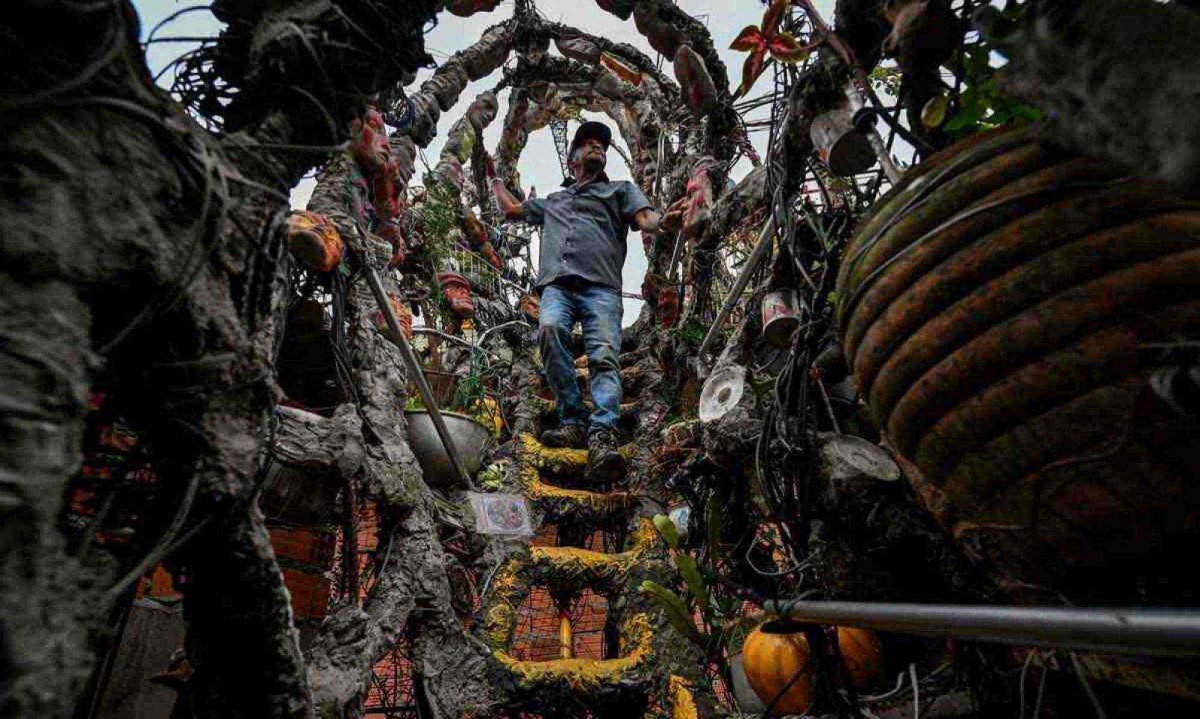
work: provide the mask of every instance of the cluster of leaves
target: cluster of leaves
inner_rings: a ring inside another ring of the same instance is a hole
[[[959,96],[957,109],[945,122],[943,128],[953,139],[957,140],[978,132],[1017,121],[1031,122],[1040,119],[1042,115],[1040,111],[1005,94],[1002,90],[991,62],[991,50],[985,43],[979,43],[967,46],[964,52],[964,80],[966,88]]]
[[[490,407],[483,401],[494,393],[490,388],[507,372],[507,368],[490,362],[482,351],[474,349],[466,373],[457,375],[454,382],[453,392],[442,409],[464,413],[473,416],[484,424],[490,426],[495,419],[496,407]],[[407,410],[425,409],[425,405],[418,394],[410,393],[406,405]]]
[[[1014,122],[1034,122],[1042,117],[1041,111],[1008,95],[1002,90],[997,74],[999,69],[991,43],[981,37],[979,41],[966,45],[963,50],[962,80],[964,88],[954,102],[948,97],[935,98],[926,109],[923,121],[930,126],[940,126],[955,141],[982,131]],[[1009,0],[1000,12],[1006,20],[1015,20],[1023,10],[1025,3]]]
[[[879,65],[873,69],[868,78],[873,88],[878,92],[883,92],[888,96],[894,98],[899,96],[902,79],[902,75],[898,67],[891,65]]]
[[[793,34],[781,29],[791,0],[773,0],[766,11],[759,26],[750,25],[744,28],[730,45],[731,49],[749,53],[742,70],[742,81],[736,95],[740,97],[748,93],[754,83],[764,70],[769,60],[792,64],[804,61],[811,53],[813,46],[801,44]]]
[[[453,187],[430,174],[424,176],[425,197],[420,209],[424,233],[427,244],[432,248],[448,248],[447,238],[451,230],[459,226],[461,222],[461,204],[458,195]]]
[[[484,491],[491,492],[498,491],[502,489],[507,470],[508,463],[503,460],[491,464],[479,474],[478,479],[481,487]]]
[[[707,332],[706,328],[698,321],[690,318],[688,321],[669,330],[669,334],[687,344],[692,345],[696,345],[702,342]]]
[[[486,365],[473,359],[467,374],[458,378],[456,384],[451,406],[464,411],[471,411],[480,409],[483,399],[487,396],[488,378],[491,373]]]

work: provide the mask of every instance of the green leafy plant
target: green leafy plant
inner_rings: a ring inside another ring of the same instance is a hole
[[[672,328],[668,333],[673,337],[680,339],[686,343],[691,344],[698,344],[703,341],[707,331],[705,327],[697,320],[690,320],[685,323]]]
[[[734,654],[748,630],[742,611],[742,599],[722,591],[718,579],[718,563],[721,556],[721,524],[723,517],[719,499],[713,495],[704,506],[705,542],[703,551],[694,556],[682,548],[677,528],[667,515],[657,515],[651,520],[670,552],[670,558],[686,594],[682,595],[653,581],[644,581],[639,589],[663,610],[667,620],[676,630],[700,647],[713,662],[724,668],[727,656]]]
[[[967,87],[960,95],[957,111],[946,120],[944,130],[956,139],[1015,121],[1033,122],[1043,117],[1040,111],[1003,93],[989,59],[990,52],[984,45],[972,45],[965,51],[967,67]]]
[[[892,97],[899,96],[902,79],[902,75],[900,71],[897,67],[880,65],[873,69],[868,78],[871,85],[876,91],[883,92]]]
[[[1042,112],[1004,93],[997,77],[998,68],[993,64],[993,50],[990,43],[983,39],[966,46],[963,53],[963,89],[956,101],[936,97],[925,114],[931,116],[931,125],[939,124],[942,107],[936,106],[940,102],[950,114],[941,126],[950,137],[957,140],[978,132],[1017,121],[1031,122],[1042,118]],[[1013,19],[1022,11],[1023,3],[1009,2],[1001,12],[1006,18]]]
[[[663,610],[668,622],[681,634],[697,644],[703,647],[707,644],[706,638],[696,626],[688,612],[687,607],[682,599],[674,592],[653,581],[645,580],[640,586],[640,591],[653,599]]]
[[[678,533],[673,521],[667,515],[659,514],[652,517],[652,522],[660,535],[669,548],[674,550],[679,548],[679,538]]]
[[[455,390],[450,406],[460,410],[470,410],[483,400],[487,393],[487,389],[484,377],[484,370],[473,361],[467,375],[460,376],[455,384]]]
[[[505,460],[491,464],[479,474],[478,478],[481,488],[485,491],[493,492],[502,489],[505,476],[508,464]]]
[[[457,227],[460,221],[459,198],[453,187],[439,180],[430,173],[424,176],[425,198],[421,208],[421,214],[427,241],[434,245],[440,241],[444,242],[451,229]]]

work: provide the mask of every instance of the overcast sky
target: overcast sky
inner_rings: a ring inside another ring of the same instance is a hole
[[[729,73],[729,86],[738,87],[744,54],[727,49],[742,27],[759,24],[765,6],[757,0],[679,0],[677,5],[707,25]],[[653,58],[657,54],[636,30],[633,20],[623,21],[599,8],[593,0],[538,0],[537,7],[548,19],[572,25],[592,34],[637,46]],[[439,23],[426,37],[426,49],[438,63],[477,40],[485,28],[512,16],[513,0],[507,0],[493,11],[463,19],[444,12],[439,15]],[[531,136],[517,168],[526,187],[535,186],[542,197],[557,188],[563,177],[548,127]],[[479,93],[493,87],[499,78],[499,72],[467,86],[458,105],[442,115],[438,135],[424,152],[431,165],[435,165],[447,131]],[[216,36],[222,25],[206,10],[186,13],[158,31],[157,38]],[[133,0],[142,20],[143,39],[154,25],[176,11],[197,4],[192,0]],[[632,233],[629,242],[629,254],[624,273],[625,291],[639,293],[646,265],[639,234]],[[189,43],[162,42],[149,46],[148,62],[155,73],[193,46]],[[485,147],[494,154],[507,110],[508,92],[501,93],[499,116],[484,133]],[[303,209],[312,190],[312,179],[302,181],[292,192],[292,206]],[[610,150],[608,168],[613,180],[630,177],[620,156]],[[750,94],[758,94],[769,88],[772,74],[768,68]],[[830,21],[835,0],[816,0],[817,9]],[[633,321],[640,306],[638,301],[626,300],[625,324]],[[766,134],[756,132],[752,138],[760,154],[765,156]],[[734,179],[738,179],[751,168],[747,160],[734,169]],[[423,69],[410,89],[414,91],[433,71]],[[671,75],[670,64],[666,63],[663,71]],[[424,171],[418,160],[417,177]],[[160,81],[169,85],[169,76]]]

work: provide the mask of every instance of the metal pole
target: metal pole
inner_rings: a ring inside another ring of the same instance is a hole
[[[443,418],[415,354],[402,331],[377,273],[367,260],[362,265],[370,287],[385,319],[394,343],[399,348],[402,359],[408,371],[413,377],[426,409],[455,470],[468,488],[474,488],[473,483],[462,462],[452,439],[444,423]]]
[[[895,165],[887,148],[881,137],[875,128],[873,119],[870,126],[863,130],[868,142],[880,163],[885,174],[892,185],[898,184],[903,174]],[[853,109],[865,108],[866,103],[862,95],[853,81],[848,81],[845,90]]]
[[[888,178],[892,185],[897,185],[902,177],[902,173],[895,165],[882,139],[875,128],[869,128],[865,133],[868,141],[880,162],[884,172]]]
[[[1200,609],[1089,608],[974,606],[795,600],[766,602],[765,610],[800,621],[862,627],[878,630],[935,637],[957,638],[1023,646],[1034,646],[1092,653],[1126,655],[1200,656]]]
[[[667,279],[673,282],[675,277],[677,265],[681,259],[683,248],[685,244],[685,233],[681,228],[677,234],[677,236],[668,266]]]
[[[721,329],[745,288],[753,274],[771,246],[774,237],[775,225],[775,217],[772,211],[762,229],[759,238],[748,259],[738,276],[713,324],[706,335],[699,350],[699,357],[703,360],[715,339],[720,333]]]
[[[113,671],[117,654],[123,641],[136,597],[136,582],[126,590],[125,595],[118,600],[121,604],[120,612],[116,630],[104,654],[103,661],[98,669],[98,673],[92,677],[93,684],[86,719],[93,719],[97,716]]]
[[[531,327],[528,323],[523,320],[512,320],[489,328],[479,335],[476,343],[481,349],[487,337],[490,333],[512,326],[520,326]]]
[[[660,132],[657,145],[657,154],[655,174],[652,190],[652,195],[661,203],[662,178],[663,170],[662,164],[665,151],[665,129],[660,128]]]

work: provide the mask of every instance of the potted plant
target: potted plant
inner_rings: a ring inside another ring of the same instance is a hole
[[[472,475],[479,471],[486,451],[500,435],[504,425],[498,401],[490,395],[488,387],[495,372],[487,362],[485,354],[473,348],[468,373],[451,375],[453,382],[443,394],[444,406],[440,407],[441,414],[467,472]],[[431,484],[443,486],[455,484],[458,479],[427,411],[414,390],[410,395],[406,408],[406,415],[409,421],[409,440],[427,481]],[[437,372],[439,379],[444,373]]]
[[[644,581],[639,589],[663,610],[667,620],[682,636],[697,645],[735,693],[735,697],[745,712],[763,711],[746,681],[741,660],[743,640],[756,624],[756,620],[744,613],[744,601],[738,596],[727,591],[718,579],[718,557],[726,555],[728,548],[721,540],[722,511],[718,499],[714,496],[706,503],[701,524],[705,529],[704,537],[697,542],[705,549],[697,554],[703,559],[699,561],[683,548],[680,529],[669,515],[656,515],[652,522],[668,548],[671,560],[686,591],[683,595],[653,581]]]

